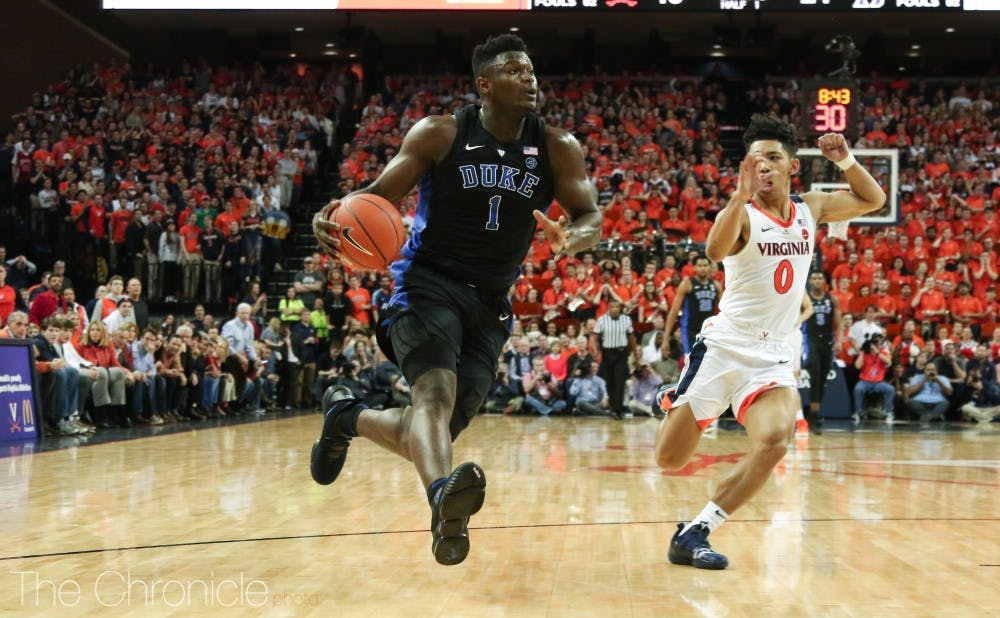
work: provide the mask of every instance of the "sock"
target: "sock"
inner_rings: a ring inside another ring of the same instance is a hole
[[[796,421],[804,420],[805,418],[802,408],[800,407],[801,408],[797,409],[796,416]]]
[[[433,508],[434,502],[434,498],[439,488],[447,481],[447,477],[442,477],[432,482],[427,490],[428,501]]]
[[[699,515],[686,525],[682,532],[686,533],[689,529],[698,524],[706,524],[710,532],[715,530],[725,522],[729,515],[714,502],[709,501]]]
[[[360,415],[366,408],[360,405],[355,405],[352,410],[346,412],[338,415],[335,420],[335,424],[338,430],[345,435],[352,437],[356,437],[359,435],[357,431],[357,422]]]

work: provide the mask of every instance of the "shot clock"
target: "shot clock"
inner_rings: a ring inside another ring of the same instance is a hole
[[[829,133],[841,133],[852,139],[857,137],[858,108],[859,87],[853,80],[833,79],[811,79],[803,81],[801,117],[802,129],[807,136],[814,137]]]

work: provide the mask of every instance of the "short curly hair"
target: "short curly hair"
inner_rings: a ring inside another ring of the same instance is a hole
[[[754,114],[743,136],[743,143],[748,150],[752,143],[759,140],[775,140],[781,143],[790,157],[794,157],[798,147],[798,137],[795,126],[790,123],[785,122],[774,116],[762,114]]]
[[[502,34],[488,39],[474,48],[472,58],[473,75],[478,77],[493,60],[502,53],[514,51],[527,53],[527,45],[519,36],[512,34]]]

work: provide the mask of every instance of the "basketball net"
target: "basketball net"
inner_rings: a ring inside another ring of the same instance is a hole
[[[849,225],[849,221],[839,221],[835,222],[828,222],[828,236],[835,239],[842,240],[846,240]]]

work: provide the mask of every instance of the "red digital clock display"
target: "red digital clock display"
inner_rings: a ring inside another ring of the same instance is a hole
[[[808,80],[804,82],[801,112],[803,130],[810,136],[816,136],[831,132],[844,134],[850,138],[856,137],[856,124],[858,120],[857,86],[853,81],[837,80]]]

